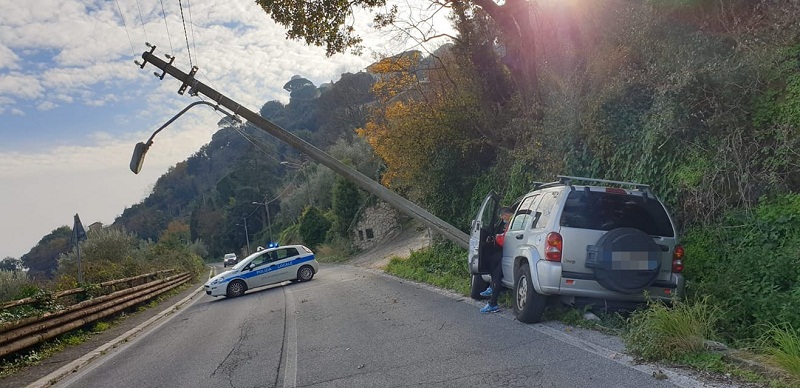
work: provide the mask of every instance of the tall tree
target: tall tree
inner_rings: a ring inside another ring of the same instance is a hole
[[[451,8],[459,10],[460,18],[456,19],[456,23],[467,23],[476,10],[480,9],[491,18],[500,32],[499,40],[502,44],[505,52],[503,61],[512,75],[524,97],[533,102],[537,102],[539,73],[536,60],[538,36],[538,1],[524,0],[507,0],[499,3],[492,0],[449,0],[439,1],[431,0],[430,12],[435,13]],[[356,0],[352,1],[330,0],[315,1],[257,0],[257,2],[272,19],[287,28],[287,36],[292,39],[304,40],[308,44],[325,46],[328,56],[349,50],[360,52],[362,40],[350,21],[355,20],[354,12],[359,9],[375,11],[386,6],[386,0]],[[386,13],[376,12],[374,19],[376,25],[380,27],[395,26],[398,19],[398,9],[395,5]],[[412,24],[408,29],[418,28],[418,22]]]

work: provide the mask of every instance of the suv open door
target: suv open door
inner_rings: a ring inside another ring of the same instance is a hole
[[[493,234],[493,227],[497,221],[497,214],[499,203],[499,195],[492,190],[484,200],[476,216],[472,222],[470,240],[470,247],[468,251],[469,272],[474,275],[487,274],[491,272],[485,259],[487,257],[486,248],[491,248],[486,241],[488,236]]]

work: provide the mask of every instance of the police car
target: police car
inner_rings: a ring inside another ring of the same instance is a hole
[[[231,269],[210,279],[204,286],[207,295],[218,296],[236,297],[244,294],[247,290],[289,280],[308,281],[312,279],[318,270],[318,264],[312,251],[303,245],[289,245],[261,250],[243,259]]]

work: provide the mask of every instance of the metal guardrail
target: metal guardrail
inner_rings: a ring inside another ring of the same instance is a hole
[[[113,292],[109,294],[81,302],[61,310],[44,314],[40,316],[25,318],[17,321],[0,324],[0,357],[10,354],[55,337],[151,299],[183,284],[191,279],[191,274],[185,272],[167,278],[154,280],[140,285]],[[106,282],[100,285],[111,286],[131,281],[136,278],[145,278],[154,274],[148,274],[137,277]],[[58,294],[62,294],[76,290],[69,290]],[[159,271],[159,273],[173,272],[169,271]],[[37,300],[26,303],[36,303]]]

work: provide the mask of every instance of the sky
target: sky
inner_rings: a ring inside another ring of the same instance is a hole
[[[71,226],[77,213],[85,226],[97,221],[108,225],[127,208],[141,201],[150,193],[157,178],[211,140],[221,116],[204,105],[192,109],[158,135],[138,176],[129,171],[130,157],[136,142],[146,141],[152,132],[197,98],[176,93],[181,83],[167,75],[162,81],[152,74],[158,69],[149,64],[142,70],[134,62],[147,49],[145,41],[155,45],[157,55],[173,54],[176,67],[187,73],[192,65],[199,67],[198,79],[257,113],[267,100],[288,101],[288,93],[281,88],[294,75],[301,75],[318,85],[338,80],[342,73],[361,71],[380,55],[393,54],[409,49],[433,49],[445,41],[438,40],[421,47],[409,37],[372,28],[370,15],[363,11],[350,21],[364,39],[365,52],[358,56],[348,53],[326,57],[324,49],[285,39],[285,28],[274,23],[253,0],[56,0],[0,1],[0,220],[0,258],[18,258],[29,251],[42,237],[61,226]],[[423,20],[432,10],[399,2],[404,20]],[[452,32],[443,12],[438,12],[423,32]]]

